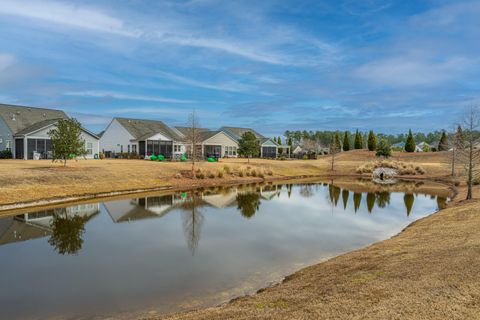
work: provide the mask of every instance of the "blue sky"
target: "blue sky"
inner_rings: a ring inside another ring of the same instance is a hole
[[[283,0],[227,1],[205,0],[173,1],[65,1],[1,0],[0,8],[0,102],[60,108],[79,119],[88,128],[99,132],[115,116],[160,119],[172,125],[186,124],[188,113],[195,109],[203,126],[216,128],[222,125],[250,126],[266,134],[279,134],[287,130],[371,129],[391,133],[405,132],[409,128],[420,131],[451,128],[465,107],[480,103],[480,1],[408,0],[319,1]]]

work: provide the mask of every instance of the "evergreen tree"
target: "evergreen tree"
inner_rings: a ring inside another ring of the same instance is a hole
[[[64,162],[64,166],[66,166],[67,160],[74,157],[86,155],[85,142],[81,136],[82,132],[81,124],[76,119],[72,118],[73,119],[62,119],[58,121],[55,128],[48,132],[49,135],[52,142],[53,154],[53,161],[60,160]]]
[[[348,202],[349,196],[349,191],[347,189],[343,189],[342,192],[342,197],[344,208],[344,210],[346,210]]]
[[[277,143],[280,145],[282,145],[282,141],[280,135],[277,139]]]
[[[290,138],[292,137],[288,138],[288,144],[291,148],[293,145],[292,138]]]
[[[375,194],[373,193],[367,193],[367,197],[366,199],[368,212],[371,213],[372,213],[374,207],[375,201]]]
[[[448,142],[448,138],[445,131],[443,131],[441,138],[438,145],[438,151],[448,151],[449,147]]]
[[[346,130],[344,134],[343,145],[343,151],[349,151],[350,149],[350,141],[349,132],[347,131]]]
[[[363,147],[362,136],[358,129],[356,131],[354,145],[354,149],[362,149]]]
[[[246,131],[242,136],[238,143],[239,145],[238,154],[242,156],[247,157],[248,161],[249,162],[250,157],[258,156],[260,151],[260,146],[259,142],[256,137],[252,132]]]
[[[376,149],[376,156],[380,157],[384,157],[387,158],[391,156],[391,148],[387,141],[385,139],[381,139],[378,144],[377,148]]]
[[[354,198],[354,211],[357,212],[357,211],[360,207],[362,198],[362,193],[354,193],[353,200]]]
[[[339,151],[341,151],[341,145],[340,136],[338,132],[336,132],[335,137],[335,143]]]
[[[277,137],[273,137],[274,144],[275,143],[277,143]]]
[[[375,151],[377,146],[377,140],[376,136],[372,130],[369,132],[368,139],[368,150],[371,151]]]
[[[408,152],[415,152],[416,146],[413,136],[412,132],[410,129],[409,132],[405,145],[405,151]]]

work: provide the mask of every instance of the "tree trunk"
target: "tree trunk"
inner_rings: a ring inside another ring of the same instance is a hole
[[[456,153],[456,148],[455,146],[452,150],[452,162],[451,175],[454,176],[455,176],[455,169]]]
[[[472,196],[473,177],[473,144],[474,143],[470,142],[469,159],[468,177],[467,186],[467,195],[466,199],[468,200],[472,199],[473,194]]]

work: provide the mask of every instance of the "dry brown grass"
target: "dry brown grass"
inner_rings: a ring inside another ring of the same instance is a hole
[[[446,209],[414,223],[401,233],[393,238],[304,269],[288,277],[282,284],[266,289],[255,295],[238,299],[221,307],[212,308],[160,317],[162,319],[378,319],[417,319],[422,320],[445,319],[480,319],[480,278],[477,273],[480,268],[480,216],[478,212],[479,202],[468,202]]]
[[[363,174],[370,174],[377,168],[388,168],[395,169],[399,175],[403,176],[414,175],[422,175],[426,173],[424,168],[422,166],[415,163],[395,160],[387,160],[383,159],[385,160],[373,161],[367,162],[361,165],[356,169],[356,173]]]
[[[174,162],[163,162],[139,160],[81,160],[77,162],[70,162],[65,169],[61,164],[47,161],[0,160],[0,204],[27,202],[47,198],[57,198],[78,195],[104,193],[129,190],[155,188],[164,186],[185,187],[199,183],[190,179],[178,178],[178,173],[189,171],[191,167],[190,163]],[[249,164],[245,159],[222,159],[217,163],[202,162],[196,166],[202,170],[216,172],[223,169],[226,174],[222,177],[218,177],[214,179],[203,179],[204,183],[215,183],[244,182],[266,178],[271,179],[301,176],[316,176],[333,174],[330,170],[330,157],[323,156],[316,160],[288,160],[284,161],[259,159],[252,159]],[[426,177],[435,177],[448,174],[449,168],[449,155],[445,153],[428,153],[418,154],[394,153],[393,160],[404,161],[421,165],[427,172]],[[334,174],[349,175],[355,174],[356,168],[366,162],[375,160],[374,153],[365,151],[351,151],[338,154]],[[257,177],[252,177],[253,169]]]

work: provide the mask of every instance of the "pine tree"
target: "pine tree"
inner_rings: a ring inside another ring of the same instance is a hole
[[[369,132],[368,139],[368,150],[371,151],[375,151],[377,146],[377,141],[376,136],[372,130]]]
[[[357,130],[356,131],[354,145],[354,149],[361,149],[363,148],[362,137],[361,133]]]
[[[238,154],[242,156],[247,157],[248,161],[252,157],[258,156],[260,152],[260,145],[255,135],[251,132],[247,131],[242,136],[238,143],[239,145]]]
[[[273,138],[274,143],[277,143],[277,139],[278,138],[274,137]]]
[[[349,151],[350,149],[350,141],[349,132],[347,131],[346,130],[344,134],[343,147],[343,151]]]
[[[293,145],[292,139],[290,136],[288,139],[288,144],[291,148]]]
[[[415,152],[416,146],[413,136],[412,132],[410,129],[409,132],[405,145],[405,151],[408,152]]]
[[[278,145],[282,145],[282,141],[280,135],[277,139],[277,141]]]
[[[448,143],[448,139],[445,131],[443,131],[442,134],[441,138],[438,145],[438,151],[448,151],[449,147]]]
[[[338,132],[336,132],[335,137],[335,143],[339,151],[341,151],[342,146],[341,148],[341,146],[340,137]]]
[[[376,149],[376,156],[380,157],[384,157],[387,158],[391,156],[391,148],[387,141],[385,139],[381,139],[378,144],[377,148]]]

